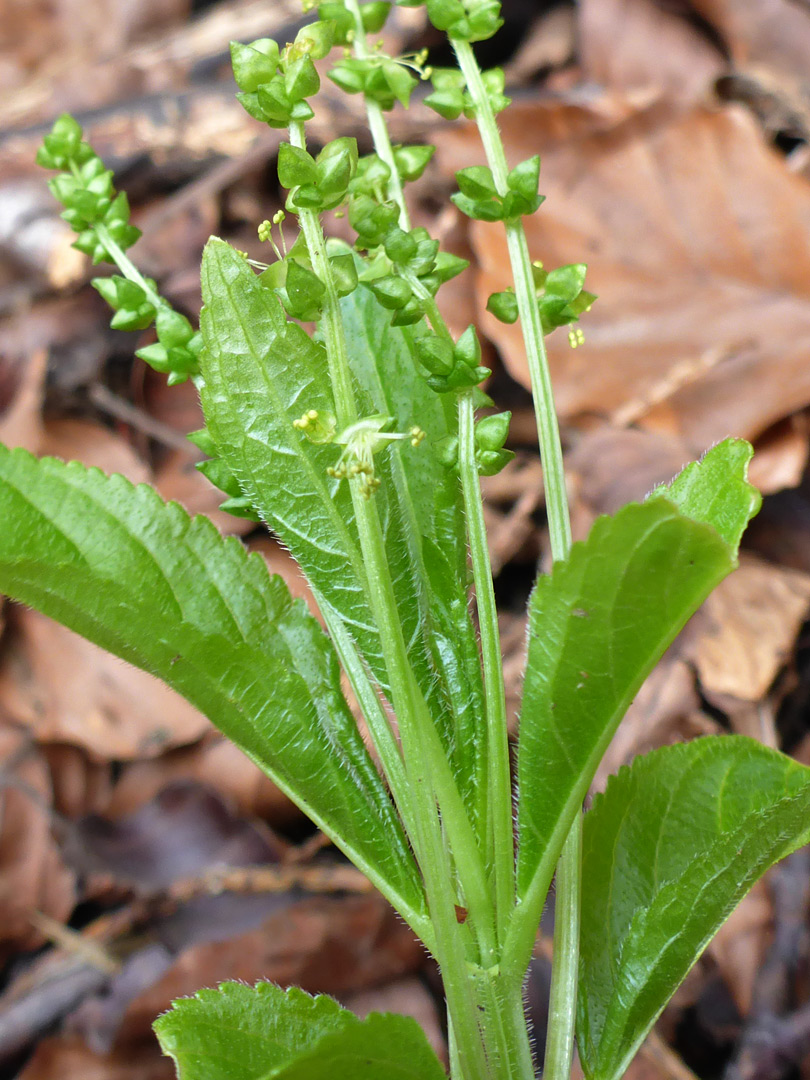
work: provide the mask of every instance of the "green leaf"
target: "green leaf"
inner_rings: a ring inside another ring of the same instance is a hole
[[[318,173],[315,161],[307,151],[299,147],[284,142],[279,146],[278,167],[278,173],[279,181],[283,187],[290,189],[302,185],[316,183]]]
[[[638,759],[609,780],[605,795],[598,796],[584,820],[582,939],[577,1037],[580,1056],[587,1076],[596,1080],[619,1080],[647,1032],[700,953],[742,897],[768,867],[810,840],[810,770],[748,738],[720,735],[658,750]]]
[[[518,888],[521,898],[540,908],[560,849],[608,743],[632,699],[664,651],[715,586],[735,568],[739,535],[759,504],[759,494],[744,480],[751,449],[744,442],[727,440],[644,504],[631,504],[612,517],[598,518],[586,542],[575,544],[568,559],[555,565],[552,574],[539,580],[530,603],[529,641],[518,754],[519,812]],[[689,509],[697,513],[696,521],[687,515]],[[721,531],[716,531],[708,521],[716,521]]]
[[[191,518],[178,504],[166,503],[148,486],[134,487],[121,476],[106,477],[97,470],[0,449],[0,592],[34,607],[124,659],[157,676],[195,705],[288,793],[383,890],[408,919],[424,909],[420,879],[397,818],[340,689],[340,671],[331,643],[301,601],[293,601],[282,579],[270,576],[261,557],[248,556],[237,539],[223,540],[206,517]]]
[[[368,410],[394,417],[396,430],[407,431],[416,423],[428,433],[423,445],[415,448],[406,442],[380,461],[379,470],[383,483],[378,493],[388,536],[401,531],[402,543],[410,553],[410,570],[395,582],[400,607],[411,635],[421,634],[422,648],[429,658],[418,663],[424,692],[432,705],[466,803],[471,808],[482,790],[477,778],[484,767],[482,737],[483,694],[476,638],[468,610],[466,535],[457,477],[441,464],[433,449],[458,430],[454,403],[436,395],[419,375],[407,332],[391,326],[368,288],[361,286],[340,304],[349,342],[352,369]]]
[[[700,461],[691,463],[668,485],[659,486],[651,494],[650,499],[665,498],[674,503],[682,513],[694,520],[708,524],[734,549],[738,547],[748,520],[759,511],[762,496],[746,481],[747,467],[752,452],[748,442],[729,439],[708,451]],[[747,507],[747,516],[740,511]]]
[[[308,409],[334,414],[324,350],[295,325],[287,325],[273,296],[263,288],[242,257],[222,241],[209,241],[201,267],[205,307],[200,320],[204,336],[202,404],[218,453],[251,502],[290,549],[317,595],[318,601],[341,619],[384,691],[389,689],[379,636],[368,601],[367,585],[348,483],[327,476],[339,454],[339,446],[312,443],[292,425]],[[457,487],[433,458],[428,444],[416,448],[406,445],[381,452],[374,463],[382,484],[375,494],[404,633],[415,672],[455,770],[472,792],[474,781],[463,765],[479,744],[471,726],[481,727],[477,698],[441,672],[447,666],[443,652],[434,654],[429,621],[430,599],[419,563],[423,535],[436,535],[454,572],[446,588],[457,593],[464,576],[463,520],[458,509]],[[367,289],[360,288],[342,301],[350,354],[363,411],[393,416],[397,430],[407,431],[418,422],[432,441],[437,424],[440,437],[447,432],[443,405],[419,379],[400,331],[385,325],[385,317]],[[460,723],[465,737],[456,734]]]
[[[271,528],[284,540],[315,590],[340,614],[375,673],[382,679],[384,671],[378,633],[371,617],[349,486],[327,476],[327,467],[334,465],[338,454],[332,445],[314,445],[293,428],[293,421],[310,409],[334,415],[335,409],[328,380],[325,351],[294,324],[288,324],[274,296],[259,283],[250,267],[230,246],[215,238],[206,245],[202,266],[203,310],[200,321],[205,342],[202,363],[205,384],[200,392],[207,425],[221,456]]]
[[[364,1021],[327,996],[312,997],[296,987],[285,991],[269,983],[260,983],[254,988],[235,983],[223,983],[218,990],[202,990],[195,997],[175,1001],[171,1010],[156,1021],[155,1030],[164,1053],[175,1059],[179,1080],[399,1080],[445,1080],[445,1073],[420,1027],[412,1018],[391,1014],[370,1014]]]

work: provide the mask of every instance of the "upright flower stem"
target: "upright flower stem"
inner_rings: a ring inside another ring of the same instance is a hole
[[[98,223],[95,227],[96,235],[116,264],[122,275],[130,281],[140,286],[148,300],[157,311],[166,306],[166,302],[149,284],[143,275],[134,265],[119,245],[115,242],[106,226]]]
[[[486,706],[487,738],[487,770],[486,815],[494,882],[496,929],[500,941],[515,901],[514,860],[511,784],[502,655],[479,481],[474,450],[474,409],[470,392],[459,398],[460,448],[459,463],[470,547],[481,638]],[[398,204],[400,228],[410,229],[410,218],[386,122],[380,104],[367,95],[365,105],[375,151],[389,169],[388,195]],[[452,337],[433,296],[416,276],[407,272],[404,276],[424,305],[434,331],[452,342]],[[370,55],[357,0],[345,0],[346,8],[354,17],[353,49],[357,58],[364,59]]]
[[[501,942],[515,903],[515,887],[511,781],[502,658],[495,598],[475,451],[474,412],[472,391],[464,391],[459,398],[459,462],[480,627],[486,705],[490,826],[496,899],[496,920]]]
[[[554,560],[567,558],[571,545],[571,533],[561,445],[541,322],[535,293],[529,249],[522,220],[506,222],[506,236],[531,380],[543,469],[552,556]],[[569,1080],[572,1060],[577,980],[581,882],[581,817],[579,813],[564,844],[558,865],[554,955],[549,1020],[550,1024],[544,1071],[544,1080]],[[508,165],[494,113],[471,45],[467,41],[453,40],[453,46],[475,108],[476,120],[496,188],[502,197],[508,192]],[[523,942],[517,956],[528,959],[531,943]],[[527,919],[524,926],[534,937],[534,919]]]
[[[410,228],[410,218],[400,176],[396,166],[391,142],[383,112],[378,102],[367,96],[365,100],[366,111],[375,151],[382,161],[389,167],[390,173],[388,184],[389,195],[398,205],[400,214],[399,221],[400,227],[407,232]],[[352,44],[355,55],[360,59],[366,59],[370,56],[358,0],[344,0],[346,8],[354,17],[355,27]]]
[[[486,1055],[481,1038],[473,984],[469,977],[465,940],[470,936],[456,916],[454,876],[437,809],[436,779],[446,788],[446,775],[429,732],[435,733],[410,665],[395,599],[380,521],[373,498],[365,498],[355,482],[350,481],[359,537],[366,568],[372,612],[380,632],[394,707],[399,719],[405,766],[413,791],[412,805],[417,831],[412,838],[422,872],[436,941],[437,959],[442,969],[449,1006],[455,1018],[455,1035],[462,1080],[477,1080],[488,1076]],[[338,297],[327,255],[321,223],[315,211],[301,209],[299,218],[313,265],[326,290],[321,326],[326,345],[338,421],[342,426],[357,421],[357,412]],[[470,907],[487,901],[477,889],[482,876],[476,865],[478,852],[468,841],[453,846],[462,885],[477,890],[468,898]],[[303,123],[293,122],[290,127],[290,143],[303,149],[307,148]],[[450,814],[456,808],[451,796]],[[483,922],[490,920],[483,912]]]

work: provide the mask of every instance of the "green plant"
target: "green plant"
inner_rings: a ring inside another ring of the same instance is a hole
[[[204,305],[199,333],[164,301],[124,253],[137,237],[126,201],[70,116],[57,121],[40,154],[81,250],[121,271],[94,283],[125,330],[156,326],[157,341],[138,354],[172,381],[196,380],[207,424],[193,439],[209,456],[202,470],[228,497],[225,508],[266,522],[297,558],[318,603],[325,631],[258,558],[150,490],[81,466],[0,449],[0,588],[166,681],[200,708],[293,798],[385,895],[439,961],[446,990],[453,1080],[527,1080],[535,1071],[522,1003],[522,988],[543,906],[557,868],[555,956],[545,1074],[551,1080],[569,1076],[574,1034],[588,1078],[617,1080],[670,996],[730,910],[767,867],[810,839],[810,771],[751,740],[728,736],[658,750],[620,771],[582,819],[581,806],[606,745],[645,677],[711,589],[735,567],[741,535],[760,500],[745,478],[751,447],[728,439],[642,502],[596,522],[587,541],[571,546],[561,451],[545,356],[544,335],[575,323],[594,301],[580,263],[546,271],[531,262],[521,219],[539,208],[539,157],[508,168],[494,116],[508,105],[501,71],[480,72],[471,46],[500,27],[498,0],[426,0],[429,18],[450,37],[459,67],[430,72],[423,57],[390,57],[366,43],[386,22],[388,3],[330,0],[286,48],[266,39],[232,47],[241,103],[255,119],[290,132],[279,153],[279,178],[301,230],[288,251],[275,237],[285,214],[258,227],[277,257],[258,267],[221,240],[210,240],[201,265]],[[471,117],[480,129],[488,163],[459,171],[456,205],[473,218],[504,222],[515,288],[489,298],[495,316],[522,325],[534,388],[554,569],[538,579],[529,607],[528,655],[518,744],[516,837],[500,646],[478,479],[505,465],[509,414],[475,415],[491,403],[479,385],[488,374],[473,326],[455,341],[435,300],[441,285],[466,267],[410,221],[402,187],[426,169],[432,147],[392,147],[383,113],[408,99],[421,78],[434,81],[427,102],[444,118]],[[442,1069],[414,1022],[386,1015],[359,1020],[330,1000],[272,987],[228,984],[183,1001],[156,1023],[159,1038],[185,1080],[441,1077]],[[304,130],[320,80],[315,63],[344,46],[329,75],[340,88],[364,95],[374,152],[360,157],[354,139],[338,138],[313,155]],[[342,666],[363,712],[380,767],[368,754],[340,688]],[[321,214],[346,206],[355,247],[323,237]],[[475,596],[480,646],[468,607]]]

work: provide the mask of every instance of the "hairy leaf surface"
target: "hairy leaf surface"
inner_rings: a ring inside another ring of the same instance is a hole
[[[440,440],[457,433],[457,414],[453,395],[437,395],[420,375],[404,329],[391,326],[390,313],[381,308],[371,291],[362,285],[340,303],[350,351],[350,364],[367,409],[395,417],[397,431],[408,431],[416,424],[426,432],[425,442],[416,448],[405,441],[380,461],[379,470],[397,527],[403,533],[414,568],[411,594],[402,596],[405,604],[418,605],[424,643],[430,655],[432,669],[438,674],[435,688],[443,687],[447,699],[438,706],[453,711],[452,750],[454,769],[468,806],[475,805],[475,792],[484,792],[483,692],[479,654],[468,605],[466,534],[457,473],[441,464],[433,449]]]
[[[536,906],[542,904],[561,845],[617,725],[649,672],[711,590],[736,566],[738,542],[746,523],[759,504],[759,495],[744,478],[751,451],[747,444],[730,440],[713,448],[699,464],[690,466],[669,488],[659,489],[647,502],[627,506],[614,516],[597,519],[587,540],[574,546],[569,559],[554,566],[552,574],[540,579],[530,602],[529,646],[521,718],[518,771],[520,793],[518,882],[520,895]]]
[[[220,240],[211,240],[206,248],[201,272],[205,307],[200,321],[206,345],[202,365],[206,383],[201,393],[208,428],[222,457],[266,521],[291,550],[322,603],[327,603],[353,636],[378,682],[388,689],[378,630],[373,621],[349,484],[328,477],[326,469],[337,462],[340,446],[313,444],[292,425],[309,408],[334,414],[325,351],[296,325],[286,323],[277,300],[258,280],[242,256]],[[469,777],[475,721],[480,719],[474,691],[455,677],[465,659],[445,655],[431,634],[431,620],[441,623],[447,604],[432,606],[421,559],[423,536],[451,537],[453,574],[444,587],[458,596],[462,561],[461,523],[447,476],[426,446],[413,448],[407,444],[380,452],[374,464],[383,482],[373,497],[379,513],[400,616],[411,663],[459,779]],[[413,361],[406,355],[401,331],[385,326],[385,317],[365,289],[342,301],[358,398],[372,409],[394,416],[400,428],[446,424],[444,408],[415,387]],[[415,396],[410,407],[397,381],[407,378]],[[465,738],[457,736],[454,708]],[[471,632],[460,645],[468,651]],[[445,639],[456,630],[445,626]]]
[[[767,867],[810,840],[810,770],[748,738],[722,735],[664,748],[639,758],[610,779],[605,794],[597,797],[584,820],[582,936],[577,1028],[579,1052],[586,1074],[594,1080],[618,1080],[661,1010],[725,918]]]
[[[154,1025],[163,1051],[176,1061],[179,1080],[444,1080],[445,1073],[417,1023],[412,1018],[390,1014],[370,1014],[364,1021],[326,996],[313,997],[294,987],[286,991],[266,982],[253,987],[228,982],[216,990],[202,990],[194,997],[177,1001]]]
[[[341,692],[339,666],[329,640],[301,601],[293,601],[282,578],[270,576],[260,555],[248,556],[237,539],[224,540],[205,517],[190,518],[178,504],[164,502],[148,485],[134,487],[121,476],[106,477],[98,470],[0,449],[0,592],[34,607],[124,659],[156,675],[188,699],[268,773],[408,915],[421,912],[423,903],[420,879],[397,818]]]

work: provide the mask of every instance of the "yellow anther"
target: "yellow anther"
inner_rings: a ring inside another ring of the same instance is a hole
[[[279,225],[283,223],[286,219],[286,212],[282,209],[278,209],[275,213],[272,220],[274,225]]]
[[[579,327],[574,329],[570,330],[568,336],[570,346],[573,350],[584,343],[585,337],[583,330]]]
[[[293,427],[304,433],[311,442],[318,444],[330,443],[334,438],[336,427],[336,420],[331,414],[321,413],[317,410],[311,408],[300,417],[293,421]]]
[[[424,439],[426,434],[423,429],[422,429],[417,426],[411,428],[409,433],[411,445],[416,448]]]

